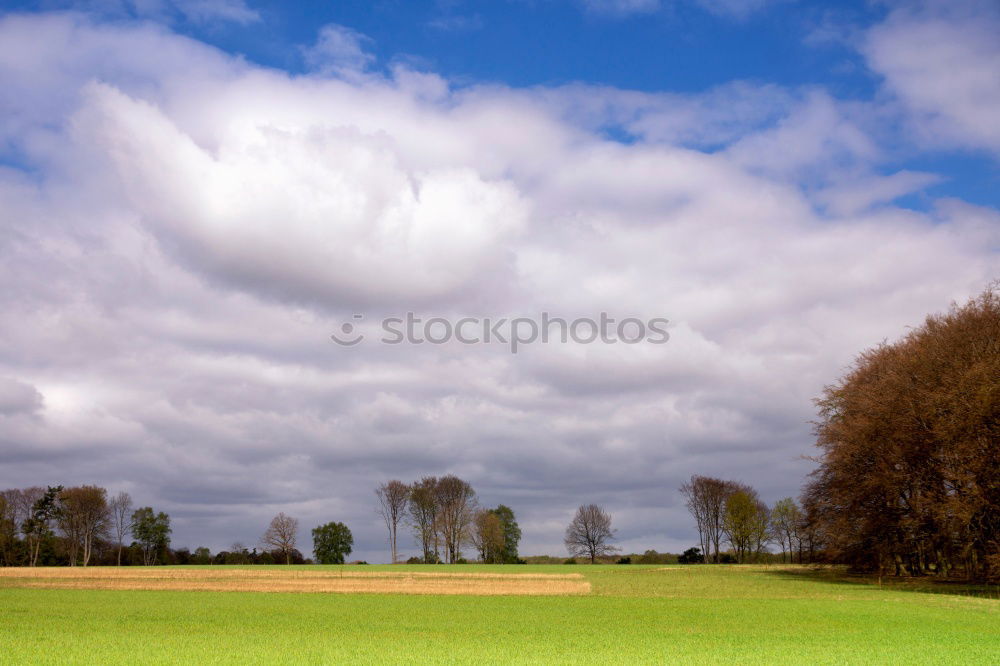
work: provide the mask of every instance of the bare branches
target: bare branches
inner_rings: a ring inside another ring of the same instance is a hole
[[[133,505],[131,496],[126,491],[121,491],[109,500],[109,506],[111,514],[112,526],[118,547],[117,558],[117,565],[121,567],[121,559],[125,536],[131,531],[133,526],[132,515],[133,511],[132,507]]]
[[[454,564],[461,556],[461,547],[469,538],[470,528],[477,506],[476,494],[469,483],[453,475],[448,475],[439,479],[435,492],[435,496],[438,508],[438,529],[443,539],[448,561]]]
[[[574,517],[566,530],[564,542],[571,556],[588,556],[593,564],[597,557],[608,555],[618,551],[617,547],[612,546],[609,542],[614,538],[615,531],[611,527],[611,516],[600,507],[594,504],[579,507]]]
[[[726,499],[739,487],[736,483],[715,478],[695,475],[690,481],[682,485],[680,490],[686,499],[686,506],[695,518],[704,555],[707,561],[711,555],[715,562],[719,562],[719,547],[724,531],[724,518]]]
[[[281,512],[274,517],[261,539],[261,543],[265,546],[277,551],[285,556],[286,564],[291,564],[291,553],[295,549],[298,529],[298,520]]]
[[[410,486],[398,480],[392,480],[378,486],[375,491],[378,501],[378,512],[383,518],[389,534],[391,561],[394,565],[398,560],[398,541],[397,536],[398,526],[406,511],[410,494]]]
[[[78,557],[85,568],[89,563],[95,540],[106,536],[111,520],[106,489],[95,486],[81,486],[64,489],[59,496],[59,509],[57,521],[67,540],[71,567],[77,563]]]
[[[436,490],[438,481],[436,477],[431,476],[414,483],[410,488],[408,520],[413,528],[422,548],[422,558],[425,563],[439,562],[438,541],[437,537],[438,513]]]

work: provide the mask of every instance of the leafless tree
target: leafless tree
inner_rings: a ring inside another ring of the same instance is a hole
[[[706,561],[710,558],[717,563],[719,559],[719,549],[724,531],[724,517],[726,500],[737,488],[738,484],[715,478],[695,475],[690,481],[681,486],[680,490],[686,499],[686,506],[695,518]]]
[[[133,511],[133,504],[131,496],[126,491],[121,491],[109,500],[109,504],[113,531],[118,546],[117,559],[117,565],[121,567],[121,560],[125,536],[131,532],[133,525],[132,517]]]
[[[75,566],[78,560],[86,567],[90,559],[94,543],[98,539],[107,535],[111,519],[105,489],[97,486],[82,486],[63,489],[59,496],[60,509],[57,522],[67,540],[71,566]]]
[[[247,546],[238,540],[231,545],[228,553],[225,559],[225,564],[250,564],[250,554]]]
[[[437,527],[438,517],[436,488],[438,481],[436,477],[425,477],[411,486],[410,491],[408,509],[408,522],[412,527],[422,547],[422,556],[425,563],[436,562],[439,558],[437,539],[438,532]]]
[[[800,538],[799,531],[803,519],[803,515],[794,499],[789,497],[778,501],[771,510],[771,526],[773,535],[780,545],[782,552],[782,558],[784,562],[786,551],[789,555],[789,560],[794,562],[795,542]]]
[[[611,527],[611,516],[600,507],[594,504],[579,507],[573,519],[567,528],[564,541],[568,551],[573,556],[588,556],[593,564],[597,557],[608,555],[618,551],[617,547],[610,545],[609,541],[614,538],[615,531]]]
[[[14,507],[11,501],[11,490],[0,491],[0,565],[10,566],[13,565],[12,556],[17,527],[13,519]]]
[[[505,541],[503,525],[499,517],[494,511],[486,510],[478,510],[475,515],[470,535],[471,541],[479,552],[480,560],[485,563],[502,563]]]
[[[16,565],[17,550],[15,546],[19,535],[26,520],[30,517],[32,504],[44,493],[44,488],[12,489],[2,491],[4,510],[3,515],[0,519],[0,529],[3,533],[0,539],[3,561],[8,567]]]
[[[699,544],[706,561],[710,556],[711,543],[708,531],[709,518],[707,504],[705,500],[704,483],[708,478],[699,476],[692,476],[690,481],[686,482],[680,487],[680,491],[685,498],[685,504],[692,516],[695,520],[699,538]]]
[[[375,491],[378,501],[378,512],[383,518],[388,531],[391,554],[391,561],[394,565],[398,560],[398,544],[397,535],[399,522],[405,514],[410,494],[410,486],[398,480],[392,480],[378,486]]]
[[[295,549],[298,526],[298,520],[288,516],[282,512],[274,517],[261,539],[263,545],[277,551],[285,556],[286,564],[290,564],[291,558],[291,552]]]
[[[455,563],[461,556],[461,546],[468,541],[470,527],[477,507],[475,492],[469,483],[453,475],[448,475],[439,480],[436,489],[438,512],[437,528],[442,537],[449,563]]]

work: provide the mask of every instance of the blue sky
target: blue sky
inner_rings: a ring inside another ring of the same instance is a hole
[[[262,15],[261,23],[217,34],[191,26],[193,33],[226,49],[238,51],[263,64],[292,69],[302,64],[289,57],[289,44],[310,43],[319,24],[334,23],[348,26],[373,38],[372,50],[384,61],[397,57],[417,57],[429,68],[451,78],[502,82],[513,86],[554,85],[580,81],[651,91],[663,90],[698,91],[736,78],[766,80],[788,85],[835,84],[847,93],[870,92],[872,84],[852,53],[834,43],[818,48],[804,45],[803,38],[833,20],[864,25],[885,15],[884,9],[868,9],[864,3],[843,3],[831,12],[826,2],[816,6],[786,5],[756,11],[744,17],[714,14],[699,6],[681,3],[651,11],[623,12],[593,10],[572,1],[511,2],[327,2],[275,3],[254,5]]]
[[[524,530],[523,552],[561,554],[563,529],[578,505],[596,501],[612,511],[623,549],[682,551],[697,539],[676,488],[694,473],[751,483],[768,503],[797,493],[811,465],[813,400],[862,351],[977,293],[1000,276],[1000,11],[995,2],[920,0],[832,3],[755,0],[553,0],[494,2],[257,2],[253,0],[86,0],[75,2],[5,3],[0,23],[0,282],[0,487],[98,483],[172,515],[178,545],[226,548],[235,540],[252,545],[278,510],[300,518],[304,527],[342,519],[354,530],[358,558],[383,562],[386,542],[371,496],[378,482],[453,472],[473,482],[484,505],[512,505]],[[496,345],[335,346],[329,336],[343,324],[414,312],[427,316],[533,317],[544,311],[558,317],[667,318],[671,325],[668,345],[537,344],[517,353]]]
[[[168,25],[170,29],[262,65],[298,74],[310,71],[303,53],[324,25],[336,24],[355,31],[362,36],[363,48],[375,58],[373,68],[383,70],[399,63],[445,76],[455,87],[496,83],[512,87],[553,86],[582,83],[649,92],[699,93],[735,81],[777,85],[789,89],[821,88],[840,100],[869,103],[880,99],[881,74],[871,69],[856,46],[866,30],[886,19],[894,3],[865,1],[828,3],[762,0],[714,2],[642,0],[512,0],[473,2],[459,0],[366,2],[362,1],[248,2],[241,0],[197,0],[178,7],[162,0],[139,2],[96,0],[92,2],[5,2],[13,11],[82,10],[111,21],[150,20]],[[893,144],[879,172],[907,169],[937,172],[941,181],[925,189],[928,196],[903,196],[897,203],[925,211],[931,198],[953,196],[994,207],[1000,203],[1000,173],[995,156],[973,145],[937,147],[915,151],[902,135],[886,141]],[[627,142],[634,137],[611,126],[606,135]],[[972,3],[991,15],[988,3]],[[898,128],[885,127],[887,135]]]

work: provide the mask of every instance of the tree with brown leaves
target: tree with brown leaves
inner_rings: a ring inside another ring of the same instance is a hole
[[[860,568],[914,575],[934,574],[945,576],[961,571],[970,578],[1000,576],[990,565],[1000,546],[1000,307],[1000,295],[992,287],[963,306],[953,305],[947,314],[931,316],[896,343],[881,345],[862,353],[840,382],[827,388],[818,403],[821,415],[816,429],[821,456],[803,497],[811,533],[824,539],[830,555]]]

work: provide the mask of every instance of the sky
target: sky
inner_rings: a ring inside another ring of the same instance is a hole
[[[301,520],[300,550],[310,550],[309,528],[333,520],[346,522],[356,537],[353,557],[384,563],[389,554],[373,491],[381,481],[453,473],[473,483],[483,506],[510,505],[523,528],[521,554],[563,555],[562,535],[577,505],[597,502],[610,512],[623,551],[680,551],[698,542],[677,487],[695,473],[753,484],[767,503],[798,494],[812,465],[814,400],[865,350],[982,291],[1000,272],[1000,7],[994,2],[797,2],[793,0],[575,0],[264,2],[249,0],[96,0],[2,3],[0,27],[0,487],[96,483],[172,515],[174,546],[257,546],[270,518],[280,510]],[[445,320],[555,317],[669,319],[667,342],[535,341],[516,349],[502,343],[382,344],[380,321],[407,315]],[[346,330],[365,339],[351,347],[333,341]],[[402,551],[418,552],[408,534]]]

